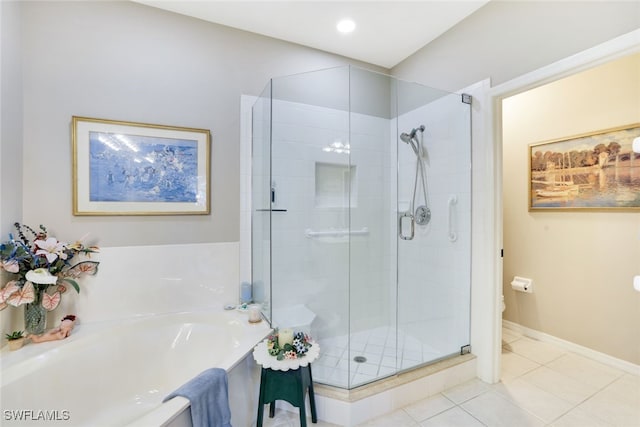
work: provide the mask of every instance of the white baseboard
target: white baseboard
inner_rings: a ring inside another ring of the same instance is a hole
[[[530,338],[556,345],[561,348],[591,359],[612,367],[616,368],[635,375],[640,375],[640,365],[635,364],[589,348],[562,339],[521,325],[507,320],[503,319],[502,323],[505,328],[512,330]]]

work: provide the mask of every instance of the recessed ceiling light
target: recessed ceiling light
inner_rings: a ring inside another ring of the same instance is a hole
[[[353,32],[356,26],[355,22],[353,20],[349,19],[344,19],[340,21],[339,21],[336,26],[337,30],[342,33],[348,33]]]

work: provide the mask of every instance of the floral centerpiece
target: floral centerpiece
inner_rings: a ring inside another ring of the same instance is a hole
[[[270,355],[275,357],[279,360],[287,359],[292,360],[304,357],[312,345],[311,338],[302,332],[293,333],[290,329],[284,329],[280,331],[276,328],[273,333],[268,336],[267,341],[267,349]]]
[[[79,254],[88,256],[99,251],[96,246],[85,247],[80,241],[70,244],[62,242],[56,238],[48,235],[47,229],[41,224],[38,232],[25,224],[14,223],[19,238],[15,240],[11,233],[8,241],[0,244],[0,269],[10,274],[11,278],[0,291],[0,311],[8,306],[16,307],[25,305],[25,329],[28,334],[42,334],[46,326],[46,310],[51,311],[59,305],[62,295],[67,289],[67,285],[71,286],[79,293],[80,289],[77,279],[85,274],[96,275],[99,262],[86,260],[72,264],[72,260]]]

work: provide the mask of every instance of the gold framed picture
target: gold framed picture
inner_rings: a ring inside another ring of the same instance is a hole
[[[73,215],[201,215],[210,213],[210,171],[211,139],[210,130],[81,117],[73,116],[72,121],[73,185]]]
[[[633,151],[633,141],[640,137],[640,122],[630,125],[529,145],[529,211],[584,210],[608,210],[627,211],[640,210],[640,153]]]

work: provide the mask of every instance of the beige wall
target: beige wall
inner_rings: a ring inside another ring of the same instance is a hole
[[[640,274],[640,212],[528,212],[528,144],[640,122],[640,55],[636,54],[506,99],[503,104],[504,172],[503,192],[504,212],[504,294],[507,307],[503,318],[522,325],[636,364],[640,364],[640,293],[633,290],[632,276]],[[534,278],[534,293],[528,294],[513,291],[509,284],[514,275]]]

